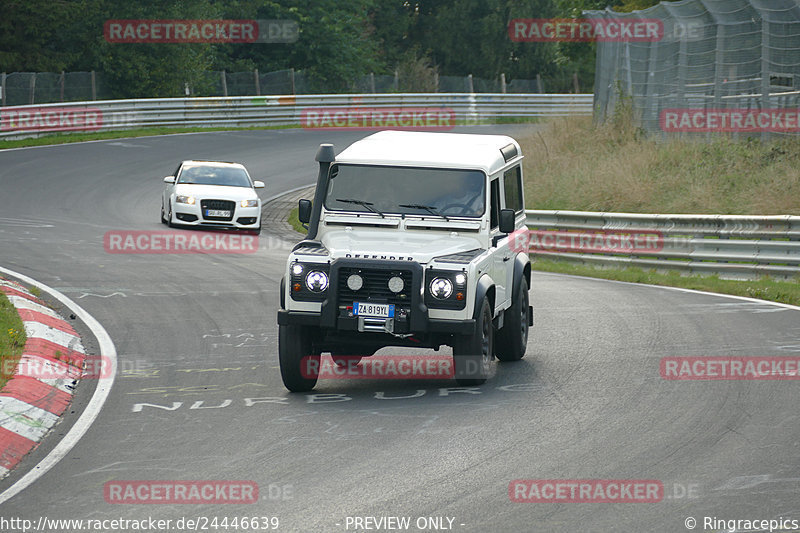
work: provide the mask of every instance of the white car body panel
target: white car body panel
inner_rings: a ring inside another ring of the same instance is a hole
[[[180,180],[180,173],[185,166],[202,166],[235,168],[244,170],[252,186],[248,187],[186,183],[166,183],[162,195],[162,212],[171,225],[223,227],[238,229],[260,230],[261,225],[261,201],[254,187],[254,182],[242,165],[233,163],[198,161],[183,161],[175,179]],[[234,209],[230,220],[216,220],[206,219],[200,205],[203,200],[222,200],[234,202]],[[190,204],[176,202],[177,196],[188,196],[194,198],[194,203]],[[256,200],[256,207],[241,207],[242,200]],[[243,224],[238,221],[243,218],[252,219],[250,224]],[[180,216],[195,217],[195,220],[180,219]]]

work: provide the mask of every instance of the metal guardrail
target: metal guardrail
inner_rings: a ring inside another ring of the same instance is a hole
[[[469,123],[516,117],[550,117],[592,113],[593,95],[589,94],[424,93],[418,94],[391,94],[360,94],[226,97],[118,100],[48,104],[29,106],[9,106],[0,108],[0,137],[10,138],[37,135],[59,131],[106,131],[148,127],[241,127],[264,126],[301,126],[302,112],[311,108],[374,109],[418,108],[429,107],[450,109],[457,120]]]
[[[529,239],[525,243],[532,254],[580,263],[607,266],[636,266],[644,268],[678,270],[688,273],[716,274],[726,279],[752,279],[764,275],[784,279],[797,279],[800,275],[800,216],[756,216],[669,214],[647,214],[526,210]],[[640,242],[638,247],[629,245]]]

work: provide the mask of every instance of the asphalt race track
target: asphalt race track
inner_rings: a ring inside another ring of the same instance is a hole
[[[254,177],[267,183],[263,199],[315,181],[314,153],[321,142],[333,142],[339,151],[365,133],[275,130],[197,134],[129,139],[0,152],[0,264],[58,289],[94,316],[112,336],[119,358],[119,375],[99,417],[70,453],[45,475],[0,506],[1,517],[95,519],[279,517],[280,531],[355,531],[352,517],[411,517],[412,532],[419,517],[445,517],[441,524],[456,531],[687,531],[685,520],[693,516],[703,532],[703,519],[800,519],[800,423],[797,381],[668,381],[659,376],[659,361],[666,356],[800,356],[800,311],[770,304],[676,290],[535,273],[531,293],[536,320],[523,361],[498,365],[496,376],[481,387],[466,390],[449,381],[355,380],[321,382],[312,394],[289,394],[281,383],[277,360],[278,285],[288,251],[285,242],[265,230],[256,254],[131,255],[106,253],[102,239],[108,230],[164,230],[158,219],[162,179],[184,158],[242,161]],[[249,505],[111,504],[104,500],[104,483],[113,480],[251,480],[260,487],[260,501]],[[578,479],[661,480],[664,498],[656,503],[520,503],[509,501],[509,482],[519,479]],[[82,382],[72,412],[0,487],[0,494],[41,460],[70,426],[91,394],[94,383]],[[476,130],[514,133],[512,126]]]

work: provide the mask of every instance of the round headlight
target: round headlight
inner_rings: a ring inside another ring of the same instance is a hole
[[[326,273],[321,271],[316,270],[308,273],[305,282],[308,289],[313,292],[319,293],[327,289],[329,281]]]
[[[351,274],[347,279],[347,284],[348,288],[352,291],[357,291],[361,289],[363,285],[363,279],[360,275],[356,274]]]
[[[388,287],[392,293],[400,293],[404,288],[404,282],[402,278],[398,276],[392,276],[388,281]]]
[[[291,268],[291,271],[292,275],[296,276],[300,276],[302,274],[303,270],[303,266],[299,263],[294,263]]]
[[[432,296],[438,299],[447,299],[452,295],[453,289],[453,284],[448,278],[434,278],[430,284],[430,291]]]
[[[455,283],[458,285],[464,285],[466,282],[466,275],[462,273],[458,273],[455,277]]]

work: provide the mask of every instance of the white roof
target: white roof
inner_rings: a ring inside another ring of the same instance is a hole
[[[386,130],[376,133],[352,144],[336,157],[336,163],[377,164],[448,168],[470,168],[483,170],[490,175],[507,164],[500,149],[512,143],[517,149],[518,157],[522,154],[518,143],[510,137],[501,135],[465,134],[450,133],[397,131]]]
[[[244,168],[243,164],[232,162],[215,161],[199,160],[185,160],[181,163],[186,166],[210,166],[227,167],[231,167]]]

